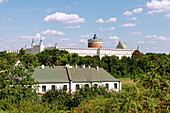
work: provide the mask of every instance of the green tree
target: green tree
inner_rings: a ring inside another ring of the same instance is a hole
[[[17,65],[19,66],[11,66],[6,69],[3,73],[1,71],[0,74],[0,90],[1,88],[0,95],[0,99],[7,99],[13,101],[19,101],[23,99],[34,99],[36,96],[36,89],[32,87],[38,82],[35,82],[33,78],[31,77],[33,72],[33,68],[29,67],[30,68],[26,68],[22,65]]]

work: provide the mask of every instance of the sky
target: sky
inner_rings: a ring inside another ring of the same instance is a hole
[[[35,39],[35,44],[39,44],[40,37],[44,38],[43,39],[43,44],[46,46],[54,46],[56,42],[59,47],[87,47],[87,40],[91,38],[96,34],[98,38],[103,39],[103,48],[115,48],[119,41],[123,43],[125,42],[129,48],[136,49],[139,45],[139,50],[144,53],[152,52],[155,53],[170,53],[170,0],[0,0],[0,52],[7,49],[11,50],[24,48],[25,46],[30,49],[32,37]]]

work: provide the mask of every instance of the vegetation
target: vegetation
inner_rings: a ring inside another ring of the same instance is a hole
[[[135,51],[132,58],[126,57],[125,56],[120,59],[115,56],[106,56],[101,59],[97,56],[90,56],[82,57],[75,54],[71,54],[64,50],[60,51],[61,50],[46,50],[36,55],[32,55],[24,54],[23,49],[20,53],[20,55],[14,54],[0,53],[0,112],[66,112],[130,112],[169,112],[170,98],[169,92],[170,68],[170,55],[162,54],[154,54],[152,53],[142,54],[138,51]],[[109,93],[105,87],[97,87],[95,86],[91,88],[87,87],[80,89],[77,93],[73,94],[67,93],[65,89],[53,90],[47,92],[41,99],[36,95],[35,90],[37,90],[32,88],[33,84],[37,84],[32,77],[33,69],[35,66],[42,65],[64,65],[68,64],[73,66],[78,65],[80,66],[84,64],[87,66],[99,66],[103,68],[113,75],[113,76],[123,78],[121,80],[126,82],[129,77],[131,78],[130,85],[124,84],[120,93]],[[14,65],[18,58],[22,61],[22,65],[14,66]]]

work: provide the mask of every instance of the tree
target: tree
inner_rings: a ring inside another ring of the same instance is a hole
[[[25,53],[25,51],[22,47],[19,51],[18,57],[20,57],[24,55]]]
[[[33,85],[37,84],[32,77],[31,78],[33,72],[33,68],[29,67],[30,68],[26,68],[22,65],[17,65],[19,66],[11,66],[4,70],[4,72],[0,72],[0,90],[1,88],[0,95],[0,99],[7,99],[14,102],[19,101],[23,99],[33,99],[37,97],[36,94],[36,90],[37,89],[33,88]]]
[[[132,58],[138,59],[142,59],[142,55],[140,51],[139,50],[135,50],[132,55]]]

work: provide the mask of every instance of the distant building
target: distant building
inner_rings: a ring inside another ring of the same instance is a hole
[[[2,51],[5,53],[11,53],[11,51],[7,49],[8,50]]]
[[[16,49],[12,51],[14,52],[12,53],[16,53],[19,54],[19,50],[17,49]]]
[[[45,50],[46,49],[52,50],[53,49],[65,50],[69,52],[70,53],[76,53],[80,56],[92,56],[99,55],[100,58],[104,57],[106,55],[110,56],[115,55],[119,57],[120,59],[123,56],[131,57],[133,52],[136,50],[134,49],[129,49],[126,44],[127,43],[121,43],[120,41],[117,47],[118,48],[103,48],[103,40],[96,37],[96,33],[93,38],[94,39],[89,39],[88,42],[88,48],[74,47],[58,47],[57,44],[57,42],[54,47],[46,47],[43,45],[42,38],[40,41],[39,45],[35,45],[34,43],[34,39],[33,39],[31,44],[31,48],[26,48],[25,51],[26,54],[36,54]]]
[[[120,91],[121,89],[121,81],[115,78],[102,68],[97,68],[99,67],[93,68],[86,68],[85,66],[81,67],[63,66],[57,66],[51,67],[47,66],[43,66],[35,69],[35,70],[32,77],[37,81],[39,82],[39,87],[37,93],[42,94],[49,90],[54,89],[61,89],[64,87],[66,88],[68,92],[74,93],[75,92],[80,88],[87,86],[90,87],[95,85],[98,86],[105,86],[110,91]]]

